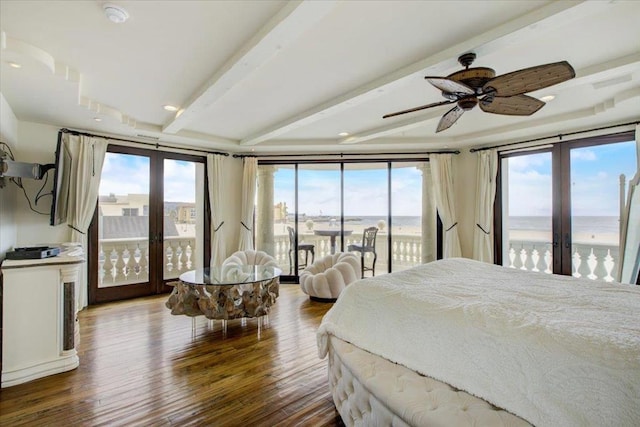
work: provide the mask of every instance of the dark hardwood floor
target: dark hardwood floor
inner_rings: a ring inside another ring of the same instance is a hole
[[[81,365],[75,370],[0,390],[0,426],[40,425],[89,426],[143,425],[166,426],[207,425],[212,426],[263,426],[286,425],[315,426],[343,426],[334,407],[327,384],[327,361],[318,359],[315,332],[322,318],[332,304],[313,302],[295,285],[283,284],[277,301],[270,315],[268,327],[263,327],[259,338],[256,319],[229,321],[226,336],[217,320],[211,328],[204,317],[197,318],[197,329],[193,338],[191,318],[171,315],[165,305],[166,295],[90,307],[80,313],[81,341],[78,348]]]

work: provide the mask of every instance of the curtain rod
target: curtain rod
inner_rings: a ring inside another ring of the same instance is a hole
[[[624,123],[595,128],[561,134],[554,135],[526,140],[522,141],[499,145],[485,147],[473,148],[469,149],[470,153],[487,150],[495,148],[499,148],[522,144],[533,142],[541,141],[554,138],[559,138],[561,142],[563,137],[596,131],[609,129],[619,127],[631,125],[633,124],[638,125],[640,121],[635,121]],[[536,147],[534,145],[530,147]],[[546,143],[545,145],[550,143]]]
[[[112,140],[132,143],[152,146],[157,149],[161,147],[174,149],[188,151],[211,154],[217,154],[225,156],[229,156],[229,153],[223,152],[214,151],[210,151],[202,149],[198,149],[187,147],[181,147],[158,143],[159,142],[153,143],[149,142],[137,141],[107,136],[72,130],[65,128],[59,130],[63,133],[68,133],[74,135],[79,135],[93,137],[98,137]]]
[[[233,158],[255,157],[262,158],[278,157],[276,158],[299,157],[307,157],[338,156],[342,157],[347,156],[359,156],[394,155],[412,155],[445,154],[460,154],[460,151],[456,150],[445,150],[443,151],[432,151],[410,152],[399,152],[367,153],[313,153],[291,154],[267,154],[263,155],[257,154],[233,154]]]

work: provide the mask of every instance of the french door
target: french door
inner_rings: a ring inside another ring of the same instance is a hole
[[[614,135],[567,142],[543,149],[501,155],[495,213],[496,245],[496,263],[523,270],[540,271],[608,281],[615,280],[619,261],[620,212],[626,192],[620,177],[632,178],[636,171],[636,148],[633,133],[624,133]]]
[[[209,240],[208,203],[205,174],[205,161],[203,157],[118,146],[108,146],[102,173],[97,206],[90,229],[89,268],[90,273],[89,296],[90,304],[168,292],[172,288],[165,283],[176,279],[185,271],[202,267],[209,258]]]

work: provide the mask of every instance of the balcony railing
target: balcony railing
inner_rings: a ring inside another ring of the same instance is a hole
[[[148,282],[149,278],[149,260],[148,256],[149,244],[148,239],[130,238],[124,239],[107,239],[99,240],[98,273],[99,287],[106,287]],[[193,269],[193,255],[196,249],[196,237],[171,237],[165,239],[163,245],[163,279],[177,279],[181,273]]]
[[[594,280],[603,280],[609,282],[615,280],[616,268],[619,252],[618,246],[593,243],[587,244],[579,243],[572,245],[572,276],[579,278],[588,278]],[[510,240],[507,258],[503,260],[506,266],[523,270],[542,272],[551,274],[553,266],[552,253],[552,244],[548,242],[537,242],[517,240]]]
[[[106,287],[145,282],[149,279],[148,239],[104,239],[99,241],[98,275],[100,287]],[[591,243],[593,244],[573,244],[572,252],[573,276],[598,280],[613,281],[616,272],[618,253],[618,246]],[[512,240],[504,260],[504,265],[511,268],[548,273],[552,273],[552,258],[551,243],[520,240]],[[175,237],[165,239],[163,250],[164,257],[163,268],[163,279],[174,279],[184,272],[194,268],[194,255],[196,251],[196,237]],[[420,264],[422,252],[422,241],[419,235],[393,234],[392,257],[393,272]],[[274,240],[274,257],[286,275],[289,271],[289,241],[287,235],[276,235]],[[380,232],[378,236],[376,247],[377,253],[376,274],[382,274],[388,271],[388,249],[386,233]],[[330,238],[312,235],[303,235],[304,241],[315,245],[316,259],[331,253]],[[345,238],[344,247],[360,241],[358,237],[349,236]],[[367,266],[371,264],[373,255],[367,252],[365,259]]]
[[[394,271],[405,269],[420,264],[422,257],[422,246],[421,237],[417,235],[408,235],[394,234],[392,248],[392,262],[394,267]],[[289,273],[289,238],[285,235],[276,235],[274,238],[274,253],[273,255],[285,274]],[[376,251],[377,255],[376,270],[377,274],[387,273],[388,269],[388,253],[387,234],[379,231],[376,242]],[[314,245],[316,260],[331,253],[330,238],[314,235],[304,235],[300,237],[306,242]],[[349,244],[360,243],[361,236],[346,236],[344,244],[345,251]],[[373,254],[365,253],[365,264],[371,265],[373,258]],[[337,250],[340,251],[339,243]]]

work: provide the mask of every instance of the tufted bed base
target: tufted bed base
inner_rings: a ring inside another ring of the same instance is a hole
[[[328,356],[329,383],[335,406],[344,422],[348,426],[476,426],[531,426],[527,422],[508,412],[495,407],[483,400],[428,377],[423,376],[407,368],[365,351],[334,336],[330,336]]]

